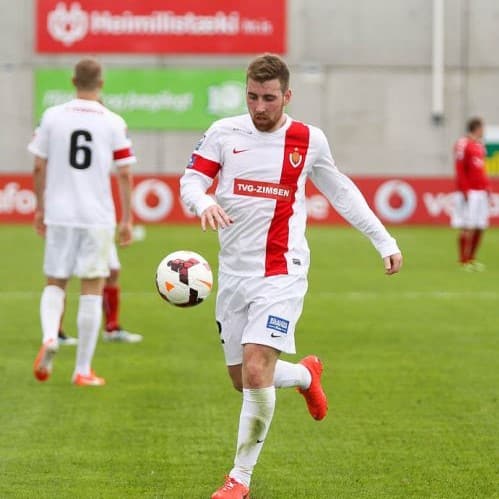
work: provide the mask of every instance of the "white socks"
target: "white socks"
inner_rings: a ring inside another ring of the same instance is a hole
[[[236,456],[234,466],[229,475],[238,481],[249,487],[252,472],[260,453],[272,419],[276,401],[275,388],[299,387],[306,390],[311,384],[311,374],[305,366],[284,361],[278,360],[275,367],[274,378],[274,386],[260,389],[243,389],[243,402],[240,417]]]
[[[243,402],[240,417],[236,457],[235,456],[234,466],[229,475],[246,486],[249,486],[252,472],[262,448],[265,439],[271,423],[274,411],[276,398],[274,385],[270,387],[257,389],[243,389]]]
[[[81,295],[79,301],[79,306],[77,316],[78,338],[75,375],[76,373],[86,375],[90,374],[91,365],[97,341],[102,318],[102,295]]]
[[[274,387],[279,388],[298,387],[302,389],[307,389],[311,383],[311,375],[308,369],[303,365],[298,363],[296,364],[280,360],[278,360],[275,367],[274,378]]]
[[[57,341],[60,322],[64,310],[65,292],[61,287],[53,285],[47,285],[43,290],[40,303],[40,312],[42,332],[43,336],[42,341],[44,343],[50,340],[54,340]]]

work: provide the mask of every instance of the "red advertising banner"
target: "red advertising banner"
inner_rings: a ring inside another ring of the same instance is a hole
[[[405,224],[403,225],[417,224],[448,225],[454,197],[454,181],[449,178],[411,178],[407,177],[393,178],[379,178],[359,177],[353,179],[366,198],[369,204],[381,220],[388,225]],[[132,202],[135,222],[142,224],[181,223],[198,223],[197,218],[181,203],[179,189],[179,176],[154,175],[135,175]],[[25,174],[0,174],[0,223],[31,223],[36,203],[31,175]],[[307,202],[308,220],[310,224],[341,224],[345,223],[332,207],[327,200],[310,182],[307,186]],[[495,178],[492,181],[491,212],[490,225],[499,226],[499,179]],[[118,200],[116,184],[113,178],[113,193]]]
[[[249,2],[241,0],[214,0],[210,1],[188,0],[177,1],[169,0],[122,0],[118,1],[110,0],[36,0],[36,51],[40,53],[133,53],[166,54],[253,54],[265,52],[284,53],[286,49],[286,0],[253,0]]]

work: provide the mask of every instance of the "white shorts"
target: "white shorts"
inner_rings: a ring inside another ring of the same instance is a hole
[[[489,201],[487,191],[481,190],[469,190],[465,200],[463,193],[458,191],[454,193],[454,200],[451,221],[451,227],[459,229],[486,229],[489,225]]]
[[[119,270],[121,267],[120,261],[118,255],[116,243],[115,244],[114,239],[111,245],[109,259],[109,268],[112,270]]]
[[[235,276],[221,273],[218,279],[218,289],[216,305],[216,317],[220,330],[221,339],[227,365],[236,365],[242,363],[243,355],[243,345],[249,343],[266,345],[286,353],[292,354],[296,353],[294,335],[296,324],[302,312],[304,297],[308,287],[307,277],[303,275],[282,275],[267,277],[247,277]]]
[[[114,228],[83,228],[49,225],[46,229],[44,263],[44,274],[50,277],[66,279],[73,275],[80,278],[89,279],[109,276],[109,261],[110,249],[114,235]]]

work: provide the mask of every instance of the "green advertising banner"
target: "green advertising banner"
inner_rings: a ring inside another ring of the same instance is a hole
[[[215,120],[226,116],[246,113],[245,92],[245,70],[223,69],[108,69],[104,74],[103,103],[122,116],[130,129],[181,130],[204,130]],[[75,95],[71,80],[72,70],[58,69],[38,69],[35,74],[35,118],[38,122],[45,108],[71,100]]]
[[[499,126],[485,126],[485,142],[487,153],[486,164],[487,170],[489,174],[495,176],[499,176]]]

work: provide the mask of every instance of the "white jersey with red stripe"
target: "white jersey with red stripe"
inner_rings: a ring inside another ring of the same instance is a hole
[[[334,162],[327,139],[319,128],[294,121],[287,115],[285,125],[271,133],[257,131],[249,114],[239,116],[220,120],[211,126],[198,144],[181,179],[181,193],[184,203],[199,216],[208,206],[218,203],[235,222],[228,227],[219,231],[220,248],[219,261],[221,272],[237,275],[269,276],[273,275],[306,273],[309,266],[309,249],[305,236],[306,214],[305,184],[308,176],[342,216],[369,237],[383,258],[399,252],[397,245],[367,204],[364,198],[352,181],[338,170]],[[216,201],[206,193],[217,175]]]
[[[129,165],[136,162],[127,133],[125,121],[121,117],[94,100],[74,99],[66,103],[49,108],[44,112],[40,125],[36,130],[28,148],[31,153],[47,160],[46,182],[44,195],[45,203],[44,220],[46,224],[81,227],[114,226],[116,222],[115,209],[111,191],[110,175],[113,165],[120,166]]]

